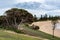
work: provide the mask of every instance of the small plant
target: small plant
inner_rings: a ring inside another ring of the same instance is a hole
[[[31,27],[32,29],[37,30],[39,29],[39,26],[37,26],[33,24]]]

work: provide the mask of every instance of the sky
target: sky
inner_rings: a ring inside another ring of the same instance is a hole
[[[0,0],[0,15],[3,15],[6,10],[10,9],[10,8],[13,8],[16,7],[15,5],[19,4],[20,2],[22,5],[24,5],[24,3],[28,3],[28,5],[25,5],[25,7],[28,7],[28,8],[25,8],[26,9],[34,15],[36,14],[37,16],[40,16],[41,14],[44,15],[44,14],[53,15],[54,17],[56,15],[60,16],[60,0]],[[33,4],[33,2],[40,3],[39,8],[38,7],[37,4]],[[28,6],[30,6],[29,4],[33,4],[32,8],[30,10]],[[18,5],[19,7],[22,7]],[[34,6],[37,6],[34,8]],[[31,3],[32,2],[32,3]],[[24,7],[23,7],[24,8]],[[34,8],[34,9],[33,9]],[[37,8],[38,8],[38,9]]]
[[[37,2],[44,3],[46,1],[44,0],[15,0],[18,2],[31,2],[29,1],[33,2]]]

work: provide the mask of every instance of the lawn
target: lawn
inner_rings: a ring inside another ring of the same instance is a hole
[[[41,40],[39,38],[35,38],[22,35],[16,34],[5,32],[2,30],[0,30],[0,40]]]

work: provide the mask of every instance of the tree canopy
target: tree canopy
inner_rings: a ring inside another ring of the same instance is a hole
[[[26,10],[22,9],[14,8],[12,8],[6,11],[4,16],[0,16],[0,27],[1,25],[4,26],[6,28],[11,27],[11,29],[13,25],[13,28],[18,28],[18,25],[22,23],[32,23],[33,21],[33,15]],[[7,26],[9,27],[6,27]]]
[[[13,22],[14,20],[14,22],[19,24],[21,21],[29,23],[32,23],[33,21],[33,15],[27,11],[23,9],[13,8],[8,10],[5,12],[5,13],[8,20],[10,20],[10,22]]]

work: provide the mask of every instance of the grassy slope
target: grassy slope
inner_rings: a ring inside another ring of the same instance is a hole
[[[56,37],[53,39],[52,36],[52,35],[45,33],[41,31],[35,30],[33,30],[25,26],[22,27],[25,29],[25,33],[35,36],[36,36],[47,39],[51,40],[60,40],[60,38]]]
[[[30,37],[22,35],[17,34],[13,34],[5,32],[0,30],[0,40],[40,40],[40,39]],[[21,26],[24,28],[23,32],[30,35],[37,36],[41,38],[41,40],[46,39],[53,40],[60,40],[60,38],[56,37],[53,39],[52,36],[52,35],[42,32],[37,30],[33,30],[28,27],[24,26]],[[42,38],[43,38],[44,39],[42,39]]]
[[[11,33],[5,32],[2,30],[0,30],[0,40],[39,40],[41,39],[30,37],[26,36],[17,34],[13,34]]]

